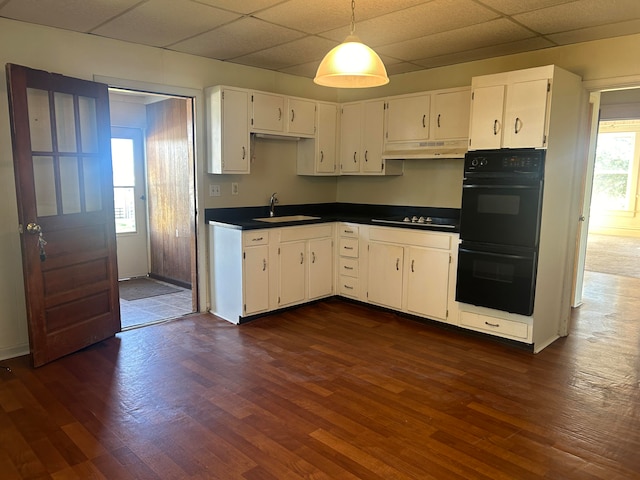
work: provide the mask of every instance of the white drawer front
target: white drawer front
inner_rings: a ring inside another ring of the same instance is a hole
[[[358,280],[357,278],[340,275],[339,280],[339,286],[338,290],[340,295],[342,295],[357,298],[358,296]]]
[[[359,254],[358,247],[358,238],[346,238],[340,237],[340,249],[339,251],[341,256],[352,257],[357,258]]]
[[[339,229],[339,234],[340,236],[349,237],[356,237],[357,239],[359,232],[359,227],[355,225],[352,225],[341,223]]]
[[[529,325],[525,323],[467,312],[461,312],[460,324],[474,329],[492,333],[496,335],[521,339],[528,339]]]
[[[266,230],[253,230],[249,231],[243,232],[243,242],[245,246],[263,245],[268,244],[269,240],[269,232]]]
[[[339,262],[339,271],[340,275],[343,275],[351,277],[358,277],[359,273],[359,263],[357,259],[352,258],[340,257]]]

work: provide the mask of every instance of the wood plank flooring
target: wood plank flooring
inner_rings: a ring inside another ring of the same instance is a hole
[[[226,479],[264,480],[283,479],[583,479],[616,480],[640,478],[640,280],[587,272],[585,304],[575,312],[571,335],[554,343],[538,355],[481,337],[466,334],[338,300],[322,302],[264,318],[239,327],[205,314],[130,331],[34,371],[26,357],[0,362],[12,370],[0,370],[0,479]]]

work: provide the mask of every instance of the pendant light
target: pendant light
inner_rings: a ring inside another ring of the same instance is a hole
[[[379,56],[369,47],[362,43],[355,33],[355,0],[352,0],[351,5],[352,10],[350,35],[339,45],[328,52],[318,67],[314,82],[319,85],[338,88],[364,88],[384,85],[389,82],[385,67]]]

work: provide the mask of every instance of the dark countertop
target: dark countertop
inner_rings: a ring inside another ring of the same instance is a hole
[[[243,230],[248,230],[323,223],[340,221],[381,226],[415,229],[423,231],[442,231],[452,233],[459,233],[459,225],[460,209],[450,208],[362,204],[344,203],[324,203],[320,204],[277,205],[275,209],[275,216],[303,215],[319,217],[315,219],[287,222],[262,222],[254,219],[269,217],[269,206],[225,208],[213,208],[205,209],[205,223],[223,225]],[[425,227],[419,224],[405,223],[393,224],[373,222],[372,219],[400,218],[414,215],[418,216],[441,217],[453,219],[456,227],[452,228],[433,226]]]

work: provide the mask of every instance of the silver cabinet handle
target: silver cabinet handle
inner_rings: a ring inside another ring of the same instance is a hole
[[[516,117],[514,124],[514,133],[517,134],[521,131],[522,126],[522,122],[519,117]],[[520,128],[517,126],[520,125]]]
[[[414,267],[415,260],[412,260],[411,263],[411,271],[412,273],[415,272]]]
[[[323,162],[324,154],[322,150],[320,152],[320,160],[321,164]]]
[[[244,146],[242,148],[242,157],[240,157],[244,160],[246,156],[246,150]]]
[[[354,270],[354,267],[350,267],[345,265],[346,266],[343,266],[344,269],[349,270]]]
[[[295,118],[295,113],[294,109],[291,109],[291,120],[290,120],[293,124],[293,122]]]
[[[364,154],[365,162],[368,162],[368,150],[365,150],[365,156]]]
[[[279,122],[282,118],[282,108],[278,107],[278,120]]]
[[[256,237],[252,238],[253,243],[254,242],[259,241],[261,241],[265,238],[263,237]]]
[[[345,289],[352,290],[354,289],[354,287],[347,285],[343,285]]]
[[[426,128],[426,115],[427,114],[423,115],[422,120],[422,124],[423,128]]]
[[[497,135],[498,129],[498,121],[496,118],[494,121],[493,130],[493,134],[496,135]]]
[[[398,272],[399,268],[399,258],[397,258],[396,263],[396,269]]]
[[[300,264],[303,264],[304,260],[304,255],[301,251],[300,256]]]
[[[315,263],[316,258],[315,253],[316,252],[311,252],[312,256],[312,263]]]
[[[500,327],[500,324],[496,324],[490,323],[486,321],[485,320],[485,324],[488,326],[493,327]]]
[[[345,246],[344,245],[343,249],[348,250],[353,250],[354,248],[355,247]]]
[[[357,153],[358,152],[354,151],[353,158],[354,163],[356,163],[357,162],[356,157]]]
[[[263,259],[263,271],[266,271],[266,265],[267,267],[266,259]]]
[[[438,114],[437,119],[437,127],[440,128],[441,128],[441,124],[440,120],[441,118],[441,114]]]

